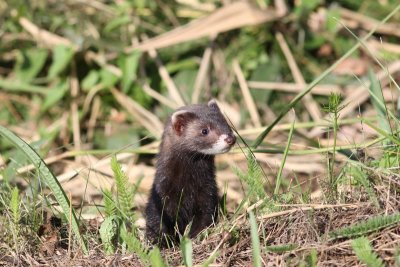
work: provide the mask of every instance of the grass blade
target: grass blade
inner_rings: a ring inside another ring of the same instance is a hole
[[[87,247],[80,233],[78,220],[74,211],[70,209],[70,202],[57,178],[54,175],[47,166],[43,160],[32,147],[19,137],[4,127],[0,125],[0,135],[5,138],[26,155],[26,156],[38,170],[39,175],[43,178],[46,184],[51,190],[62,209],[65,217],[69,222],[74,232],[76,239],[83,249],[84,253],[88,253]],[[72,216],[69,216],[70,212],[72,212]]]
[[[258,234],[258,229],[255,217],[253,212],[251,211],[250,210],[249,215],[251,231],[252,252],[253,258],[253,266],[256,267],[260,267],[262,266],[261,261],[260,242]]]
[[[400,146],[400,140],[395,137],[396,136],[386,132],[386,131],[379,128],[371,123],[367,122],[364,123],[366,124],[373,129],[379,134],[383,136],[382,142],[386,139],[388,139],[394,143],[395,144],[399,146]]]
[[[180,246],[182,251],[184,264],[187,267],[191,267],[193,266],[192,257],[193,252],[192,249],[192,243],[190,239],[186,236],[184,236],[181,241],[181,245]]]
[[[201,265],[201,267],[207,267],[212,264],[219,255],[219,252],[218,251],[214,251]]]
[[[371,96],[371,101],[376,111],[379,118],[380,118],[378,121],[380,125],[380,128],[388,133],[392,132],[391,131],[391,129],[387,116],[387,108],[383,97],[382,90],[380,83],[375,74],[371,68],[369,68],[368,73],[368,75],[370,82],[369,92]]]
[[[293,134],[295,122],[295,120],[294,119],[289,133],[287,144],[285,148],[282,160],[277,176],[276,180],[276,184],[274,192],[275,196],[276,195],[278,194],[281,183],[282,174],[283,168],[285,164],[286,160],[289,150]]]
[[[149,258],[151,266],[156,267],[162,267],[166,266],[166,265],[161,255],[160,251],[158,247],[154,247],[149,253]]]

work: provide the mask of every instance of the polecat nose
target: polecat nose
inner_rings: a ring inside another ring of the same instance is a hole
[[[235,143],[236,139],[236,137],[232,134],[227,134],[229,135],[225,138],[225,142],[230,145],[233,145]]]

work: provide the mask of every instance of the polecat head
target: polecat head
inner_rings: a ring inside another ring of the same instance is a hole
[[[235,143],[236,139],[230,127],[221,112],[215,100],[211,100],[207,105],[191,105],[183,107],[174,112],[171,117],[171,129],[175,145],[182,149],[189,151],[203,153],[201,154],[213,155],[228,152]]]

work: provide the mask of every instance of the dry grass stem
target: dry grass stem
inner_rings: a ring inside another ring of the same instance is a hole
[[[71,67],[70,84],[72,101],[71,106],[71,118],[73,130],[73,134],[74,150],[79,151],[81,150],[81,139],[80,124],[78,111],[79,107],[77,101],[77,97],[79,93],[79,83],[76,75],[76,67],[75,62],[72,62]],[[80,157],[76,157],[75,159],[76,161],[80,161]]]
[[[99,116],[101,107],[101,100],[99,96],[95,96],[93,101],[92,108],[90,113],[90,117],[88,123],[87,136],[88,142],[93,142],[94,132],[97,120]]]
[[[120,92],[115,88],[111,90],[111,91],[117,101],[127,110],[129,114],[133,117],[141,124],[153,135],[158,138],[160,138],[163,130],[163,125],[157,116],[145,109],[135,101],[124,94]]]
[[[280,32],[277,32],[275,36],[284,54],[292,73],[294,79],[296,83],[305,88],[306,84],[305,80],[299,69],[292,53],[283,36]],[[322,115],[319,107],[311,96],[312,95],[308,94],[304,96],[303,101],[306,108],[309,112],[314,121],[318,121],[321,119]]]
[[[171,31],[151,39],[147,40],[136,46],[126,49],[129,51],[136,49],[144,51],[148,51],[161,48],[204,37],[214,36],[220,33],[248,25],[254,25],[275,20],[279,18],[275,10],[260,10],[251,3],[247,1],[238,1],[226,5],[217,10],[205,18],[199,19],[188,24],[177,28]]]
[[[297,212],[301,212],[309,210],[313,210],[330,209],[334,208],[351,209],[356,209],[362,206],[364,204],[360,203],[355,203],[357,204],[341,204],[333,205],[323,204],[319,205],[303,206],[291,209],[278,212],[270,213],[271,214],[262,215],[258,218],[261,220],[269,219],[271,218],[278,217],[290,214]]]
[[[341,18],[344,22],[349,28],[357,28],[361,27],[368,31],[373,29],[380,24],[380,21],[364,15],[360,13],[349,10],[350,9],[340,8],[340,12]],[[400,37],[400,33],[399,29],[398,24],[394,23],[386,23],[379,26],[376,30],[377,33],[390,35]]]
[[[148,52],[150,56],[156,63],[157,64],[159,73],[165,84],[166,85],[171,98],[180,106],[184,106],[185,104],[180,92],[179,91],[169,74],[162,62],[160,58],[159,58],[155,49],[152,49],[148,51]]]
[[[76,50],[77,50],[77,46],[75,45],[69,40],[63,37],[61,37],[57,35],[46,30],[41,29],[25,17],[21,17],[20,19],[19,17],[19,22],[22,27],[31,34],[38,43],[43,45],[49,48],[51,48],[57,45],[64,45],[70,47],[71,47]]]
[[[179,106],[177,103],[171,100],[158,92],[150,87],[147,83],[144,83],[143,86],[143,91],[151,97],[155,99],[166,106],[167,106],[174,110],[178,108]]]
[[[88,51],[85,55],[85,56],[88,61],[92,60],[98,64],[99,66],[103,67],[118,77],[121,77],[122,75],[122,70],[115,66],[111,64],[107,63],[107,61],[103,54],[94,53],[93,51]]]
[[[307,84],[303,85],[298,83],[293,83],[273,82],[248,81],[247,84],[252,89],[256,89],[271,90],[287,92],[292,93],[296,93],[300,92],[309,85]],[[329,96],[331,92],[344,94],[341,86],[328,84],[321,84],[323,85],[318,85],[314,87],[310,94]],[[351,90],[352,86],[345,89]]]
[[[193,92],[191,100],[192,104],[196,104],[199,102],[200,94],[205,82],[207,73],[210,68],[210,62],[212,54],[212,52],[213,38],[212,37],[210,43],[205,50],[203,55],[198,73],[195,80]]]
[[[388,52],[393,53],[400,54],[400,45],[392,43],[374,40],[375,39],[372,39],[367,42],[367,45],[372,48],[373,51],[380,50],[384,50]]]
[[[239,62],[236,60],[234,60],[232,65],[240,87],[244,98],[245,103],[249,111],[251,119],[253,123],[256,127],[261,127],[261,121],[254,101],[252,97],[244,76],[239,65]]]

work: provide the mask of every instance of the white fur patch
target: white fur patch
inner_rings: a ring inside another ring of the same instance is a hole
[[[227,144],[225,140],[228,136],[226,134],[222,134],[218,139],[213,145],[211,148],[204,149],[200,150],[201,153],[211,155],[219,154],[223,153],[228,152],[230,148],[229,144]]]

